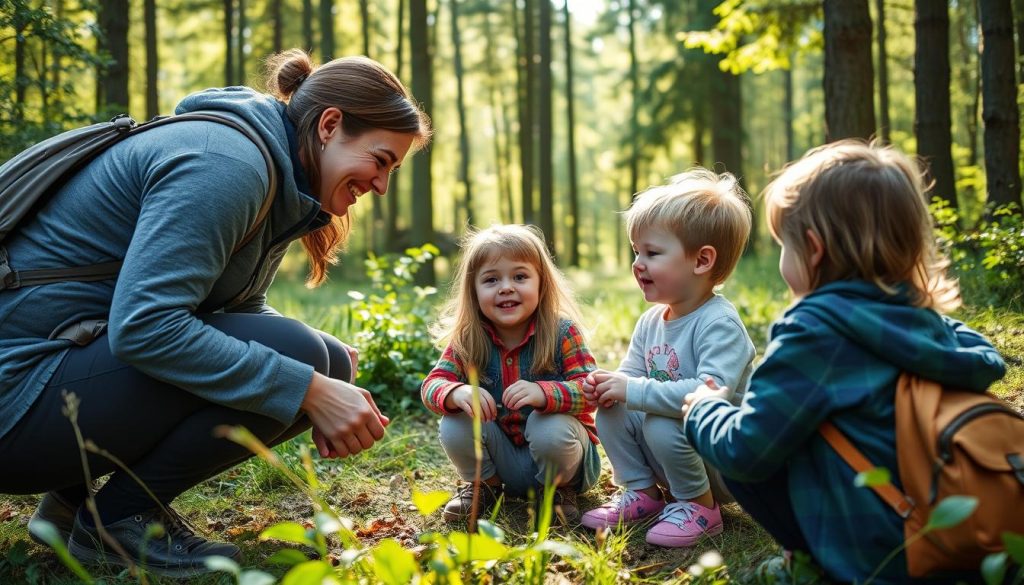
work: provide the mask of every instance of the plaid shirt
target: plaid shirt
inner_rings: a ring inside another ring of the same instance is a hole
[[[891,295],[864,281],[839,281],[823,285],[792,307],[772,326],[771,341],[739,408],[720,398],[706,398],[693,403],[684,424],[690,442],[701,455],[727,477],[743,483],[758,483],[780,472],[785,473],[795,518],[815,559],[835,581],[864,581],[888,554],[904,543],[903,520],[871,490],[854,486],[855,473],[816,431],[822,422],[830,419],[875,466],[888,468],[896,486],[900,487],[895,447],[894,392],[898,376],[906,371],[945,385],[981,392],[1006,372],[1000,355],[982,335],[929,309],[911,306],[905,294]],[[907,583],[905,556],[900,552],[877,576],[876,583]]]
[[[573,415],[585,426],[592,442],[598,442],[593,416],[595,406],[587,404],[582,393],[582,383],[587,374],[596,368],[595,361],[588,349],[578,328],[570,321],[562,321],[563,336],[555,362],[561,369],[548,376],[540,375],[536,376],[530,372],[531,363],[527,358],[531,353],[535,330],[532,322],[522,342],[514,348],[505,348],[493,328],[486,326],[493,344],[487,371],[497,376],[488,376],[481,372],[480,387],[490,393],[498,408],[497,424],[516,446],[526,445],[523,429],[532,407],[510,410],[502,404],[502,394],[505,388],[521,379],[532,381],[540,385],[546,399],[542,413],[561,413]],[[454,414],[462,411],[449,411],[443,405],[450,392],[469,381],[463,363],[448,346],[435,366],[424,380],[421,389],[421,399],[428,409],[440,415]]]

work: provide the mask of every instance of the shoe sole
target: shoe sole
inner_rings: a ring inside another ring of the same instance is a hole
[[[107,555],[92,548],[81,545],[75,541],[69,541],[68,546],[69,553],[80,562],[92,566],[111,566],[123,568],[127,568],[131,566],[129,562],[117,555]],[[203,566],[194,568],[183,567],[179,568],[157,566],[139,563],[133,563],[148,572],[159,576],[173,578],[186,578],[209,574],[215,572]],[[240,561],[240,554],[231,560]]]
[[[653,541],[649,532],[645,538],[647,543],[668,548],[683,548],[692,546],[705,537],[716,536],[723,532],[723,526],[719,526],[712,528],[697,535],[688,537],[664,537],[665,540],[658,542],[659,535],[654,536],[655,540]]]

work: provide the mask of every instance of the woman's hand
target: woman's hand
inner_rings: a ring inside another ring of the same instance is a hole
[[[473,412],[472,397],[473,387],[468,385],[462,385],[450,392],[445,399],[444,405],[447,410],[461,410],[471,417],[475,414]],[[481,388],[479,392],[481,412],[480,417],[482,422],[488,422],[497,419],[497,407],[493,398],[490,393]]]
[[[370,447],[384,435],[384,428],[390,420],[381,413],[369,392],[344,381],[332,379],[315,372],[301,407],[307,414],[312,422],[314,443],[322,457],[344,457],[358,453]]]
[[[707,397],[720,397],[729,400],[731,393],[728,387],[719,387],[713,378],[708,377],[704,383],[696,388],[694,392],[686,394],[684,398],[684,402],[681,408],[684,419],[688,414],[689,410],[693,403],[702,398]]]
[[[539,409],[543,408],[546,404],[546,398],[542,389],[538,384],[524,380],[518,380],[506,388],[503,393],[502,400],[506,407],[512,410],[516,410],[525,406],[532,406]]]

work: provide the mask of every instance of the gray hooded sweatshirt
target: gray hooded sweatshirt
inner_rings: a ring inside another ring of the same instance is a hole
[[[176,386],[212,402],[289,422],[295,418],[314,369],[260,344],[236,339],[204,324],[196,315],[214,311],[275,313],[266,304],[266,293],[289,242],[324,224],[327,219],[309,190],[298,162],[294,127],[286,120],[284,103],[242,87],[208,90],[188,96],[175,108],[177,113],[212,109],[243,119],[260,133],[270,150],[278,171],[278,190],[269,217],[258,234],[236,254],[231,251],[253,225],[270,183],[265,161],[254,143],[236,130],[216,122],[181,121],[131,137],[107,150],[71,179],[35,217],[4,242],[13,270],[24,270],[88,265],[124,259],[118,280],[55,283],[0,292],[0,438],[9,431],[37,399],[72,343],[68,340],[47,338],[54,332],[86,319],[109,319],[108,334],[93,343],[109,343],[112,354],[150,377]],[[224,305],[242,293],[241,300],[232,306]]]

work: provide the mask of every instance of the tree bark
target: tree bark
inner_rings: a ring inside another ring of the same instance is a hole
[[[303,0],[302,7],[302,24],[303,48],[308,52],[312,52],[314,48],[313,23],[313,5],[312,0]]]
[[[237,0],[237,7],[238,11],[237,18],[237,39],[236,43],[237,55],[237,66],[238,70],[236,78],[238,84],[243,86],[246,82],[246,65],[245,50],[246,44],[245,31],[247,26],[246,5],[246,0]]]
[[[320,0],[319,6],[320,14],[320,54],[321,62],[325,63],[333,59],[335,54],[334,28],[334,4],[333,0]]]
[[[359,3],[361,20],[363,27],[363,55],[367,57],[371,57],[371,51],[370,47],[371,43],[371,27],[369,7],[369,0],[360,0]]]
[[[129,47],[128,42],[128,15],[129,9],[128,0],[100,0],[98,23],[102,32],[103,50],[111,59],[102,76],[103,107],[127,111],[129,105],[128,82]]]
[[[630,200],[638,192],[639,174],[639,96],[640,90],[639,85],[638,60],[635,29],[636,25],[636,15],[635,0],[628,0],[627,6],[628,14],[628,48],[630,63],[629,71],[631,94],[630,137],[630,148],[629,163],[630,179],[629,190]]]
[[[544,234],[549,251],[555,257],[557,236],[554,222],[553,147],[553,97],[551,29],[552,23],[552,11],[551,0],[539,0],[539,53],[538,90],[539,186],[540,203],[539,226]]]
[[[391,250],[395,252],[400,251],[398,243],[398,221],[400,205],[397,176],[396,180],[392,180],[389,184],[387,197],[386,222],[386,231]],[[398,78],[402,78],[404,60],[403,47],[403,41],[405,37],[405,6],[406,0],[398,0],[397,21],[397,31],[396,66],[395,73]]]
[[[231,86],[235,85],[234,48],[234,0],[223,0],[224,24],[225,54],[225,78],[224,82],[226,86]]]
[[[429,116],[432,112],[432,50],[429,40],[430,35],[426,0],[410,0],[410,45],[412,68],[412,93]],[[412,244],[417,246],[434,241],[431,159],[431,149],[426,149],[414,156],[413,163],[412,219]],[[433,262],[427,262],[415,277],[420,285],[434,285],[436,278]]]
[[[1013,18],[1010,0],[979,0],[983,45],[981,58],[982,72],[982,117],[984,124],[984,143],[987,180],[988,204],[996,206],[1016,203],[1020,212],[1021,198],[1020,171],[1020,136],[1015,74],[1016,68],[1013,35]]]
[[[522,222],[528,224],[535,223],[534,202],[534,141],[535,133],[533,104],[535,99],[534,80],[535,67],[534,58],[534,13],[534,0],[524,0],[522,35],[517,34],[520,65],[517,69],[518,83],[520,164],[521,168],[521,200]],[[519,12],[514,7],[514,17]]]
[[[466,124],[466,113],[464,89],[464,75],[461,48],[461,41],[459,24],[458,5],[459,0],[450,0],[451,36],[454,54],[453,63],[456,77],[457,101],[456,105],[459,128],[459,143],[460,153],[458,173],[458,179],[463,183],[463,202],[465,223],[471,226],[475,224],[474,205],[470,175],[470,149],[468,131]],[[461,225],[461,218],[456,205],[456,226]]]
[[[941,197],[953,208],[958,207],[951,151],[952,143],[951,126],[949,42],[949,16],[947,3],[930,0],[916,0],[915,5],[915,120],[915,132],[917,139],[918,153],[928,164],[934,184],[929,195]]]
[[[889,108],[887,53],[887,40],[885,22],[885,0],[876,0],[877,14],[878,19],[877,28],[879,94],[880,124],[879,135],[883,144],[891,143],[890,136],[891,124]]]
[[[283,26],[282,4],[283,0],[271,0],[271,4],[270,8],[272,13],[273,23],[273,28],[272,49],[275,54],[283,50]]]
[[[824,80],[827,142],[849,137],[870,138],[875,132],[875,124],[871,44],[872,29],[867,0],[824,0],[825,67]]]
[[[158,115],[159,109],[158,76],[159,67],[156,16],[156,0],[144,0],[144,15],[146,58],[146,118],[150,119]]]
[[[573,67],[573,50],[571,26],[571,14],[567,1],[563,2],[564,48],[566,64],[567,136],[568,179],[569,183],[568,195],[569,213],[568,262],[570,266],[580,266],[579,238],[580,215],[577,176],[575,138],[574,76]]]

